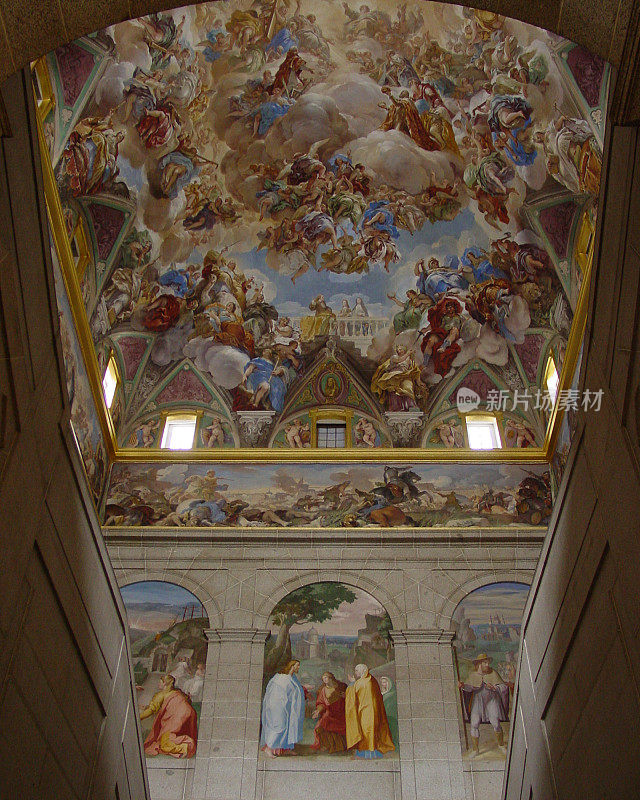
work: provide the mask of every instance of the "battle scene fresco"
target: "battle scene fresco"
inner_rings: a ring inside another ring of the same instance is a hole
[[[282,415],[329,341],[378,413],[444,413],[456,386],[470,372],[484,374],[489,385],[512,392],[541,386],[539,369],[551,347],[564,351],[577,299],[574,241],[584,218],[595,224],[609,67],[597,57],[557,36],[494,13],[428,2],[313,3],[308,0],[232,0],[183,8],[116,25],[49,57],[57,103],[45,125],[59,191],[70,228],[81,217],[92,249],[92,266],[82,279],[85,308],[96,347],[113,351],[125,376],[118,439],[122,447],[157,447],[157,423],[163,408],[216,406],[196,446],[224,448],[248,444],[233,426],[232,413],[260,410]],[[390,435],[370,415],[359,429],[361,447],[385,446]],[[305,446],[306,430],[274,436],[275,447]],[[524,422],[538,446],[544,438],[544,419],[535,413]],[[87,83],[69,77],[69,63],[80,64]],[[442,445],[437,433],[424,439],[423,446]]]
[[[207,644],[204,631],[210,627],[203,605],[191,592],[177,585],[161,581],[141,581],[121,587],[121,592],[128,619],[131,653],[145,755],[157,765],[173,766],[175,759],[192,759],[196,751],[205,675]]]
[[[318,760],[353,758],[366,760],[399,757],[398,715],[394,648],[389,635],[392,625],[388,614],[382,605],[370,595],[360,589],[336,582],[321,582],[300,587],[283,598],[274,608],[269,619],[270,632],[265,645],[260,745],[261,758],[309,757]]]
[[[473,591],[460,602],[453,616],[453,626],[456,632],[454,643],[455,661],[462,719],[463,756],[474,761],[504,761],[509,737],[510,715],[515,682],[522,622],[525,605],[530,587],[524,583],[500,582],[483,586]]]
[[[254,464],[211,465],[202,463],[176,464],[117,464],[113,465],[103,523],[109,527],[288,527],[316,528],[415,527],[421,528],[462,527],[537,526],[548,523],[552,506],[549,468],[545,465],[506,465],[502,464],[390,466],[375,464]]]

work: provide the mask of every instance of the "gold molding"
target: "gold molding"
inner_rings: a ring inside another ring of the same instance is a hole
[[[565,409],[560,407],[559,400],[563,393],[570,388],[575,376],[575,372],[583,341],[587,317],[594,250],[595,237],[591,237],[591,251],[588,255],[578,298],[567,343],[565,356],[559,378],[557,396],[548,424],[543,448],[550,464],[554,454],[563,420]],[[584,208],[583,215],[588,213],[588,209]],[[574,260],[577,258],[574,252]]]
[[[110,461],[116,460],[117,447],[114,426],[105,403],[100,372],[83,300],[76,264],[73,255],[54,174],[45,141],[40,110],[37,109],[36,119],[46,205],[50,228],[68,297],[87,375],[108,457]]]
[[[460,528],[450,526],[434,527],[398,526],[383,528],[373,525],[358,527],[277,527],[273,526],[255,527],[227,526],[204,527],[184,526],[102,526],[101,530],[106,540],[134,536],[138,545],[145,539],[152,539],[160,534],[174,542],[177,534],[181,542],[192,541],[186,537],[194,536],[201,542],[241,547],[249,541],[253,544],[268,536],[268,544],[273,545],[273,536],[284,538],[297,534],[308,538],[312,532],[314,540],[331,537],[335,542],[337,533],[343,545],[359,547],[363,542],[363,538],[342,540],[347,532],[356,531],[364,537],[368,534],[375,538],[377,544],[385,545],[384,537],[393,545],[401,536],[410,532],[417,544],[428,544],[441,538],[449,541],[452,534],[461,546],[465,546],[465,537],[471,539],[480,538],[485,542],[488,538],[496,545],[530,544],[532,538],[544,540],[549,526],[514,524],[510,525],[483,526]],[[218,534],[228,532],[245,537],[244,541],[237,538],[220,538]],[[506,532],[508,536],[497,536]]]
[[[91,260],[91,256],[84,222],[82,214],[79,212],[77,224],[70,238],[70,244],[75,241],[78,252],[77,260],[74,259],[76,265],[75,269],[79,281],[83,278],[85,271]]]
[[[51,232],[66,288],[76,330],[109,461],[125,463],[149,462],[270,463],[297,462],[317,463],[332,462],[355,463],[359,462],[470,463],[551,463],[564,414],[557,400],[552,411],[542,447],[517,449],[504,447],[496,450],[472,450],[468,448],[371,448],[317,448],[303,449],[243,448],[207,450],[175,451],[158,448],[118,447],[116,432],[105,403],[97,358],[81,291],[78,272],[72,253],[56,182],[43,131],[43,120],[52,107],[39,102],[36,96],[38,138],[44,183],[44,191]],[[571,385],[581,346],[586,322],[593,251],[589,255],[572,324],[558,386],[558,396]],[[336,416],[336,409],[316,409],[317,419],[328,416]],[[45,63],[40,59],[32,65],[35,70],[44,70],[46,81],[51,85]],[[501,439],[504,433],[498,425]],[[351,438],[350,425],[346,427]]]
[[[409,448],[352,448],[283,449],[259,448],[215,449],[214,454],[204,449],[188,451],[171,451],[154,448],[118,448],[115,461],[123,463],[149,462],[161,462],[165,461],[187,463],[207,462],[212,463],[272,463],[295,462],[318,463],[330,462],[341,463],[375,462],[382,463],[524,463],[549,464],[546,448],[502,448],[494,450],[473,450],[469,448],[433,449]]]
[[[49,113],[55,106],[55,97],[47,64],[47,56],[43,56],[32,63],[32,70],[37,80],[41,95],[42,96],[38,97],[35,86],[33,88],[36,108],[39,122],[44,121]]]

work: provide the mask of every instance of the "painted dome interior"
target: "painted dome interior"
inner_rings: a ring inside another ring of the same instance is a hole
[[[456,399],[459,388],[476,393],[481,411],[498,392],[525,394],[544,389],[549,356],[561,372],[590,263],[601,163],[609,69],[604,61],[560,37],[496,14],[435,3],[368,0],[368,4],[234,0],[193,6],[122,23],[50,53],[37,68],[39,94],[47,87],[52,99],[42,125],[76,271],[64,278],[78,290],[86,336],[93,344],[100,376],[112,355],[120,378],[110,417],[117,448],[158,450],[167,413],[191,411],[197,415],[196,447],[203,450],[261,446],[286,449],[316,446],[320,430],[345,420],[344,444],[354,447],[466,448],[468,444]],[[500,435],[507,447],[543,447],[550,413],[533,405],[509,407],[499,417]]]

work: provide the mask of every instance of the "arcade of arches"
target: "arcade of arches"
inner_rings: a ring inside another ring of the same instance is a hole
[[[170,2],[36,3],[0,8],[0,307],[0,503],[3,510],[0,611],[0,783],[8,797],[123,800],[330,800],[499,800],[632,798],[640,786],[640,650],[638,646],[640,469],[639,287],[640,95],[636,87],[640,3],[633,0],[474,3],[474,9],[423,0],[209,2],[172,10]],[[473,424],[490,424],[492,450],[474,450]],[[172,425],[189,440],[171,450]]]

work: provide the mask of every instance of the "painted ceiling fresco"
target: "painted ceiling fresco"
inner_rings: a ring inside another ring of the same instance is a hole
[[[211,466],[205,463],[161,464],[117,464],[113,465],[105,513],[105,526],[126,527],[158,527],[352,528],[375,527],[459,528],[545,525],[549,521],[552,505],[549,467],[541,465],[460,464],[405,466],[384,466],[380,464],[236,464]]]
[[[80,344],[73,323],[73,318],[65,285],[53,243],[51,247],[53,272],[61,342],[64,353],[65,380],[68,394],[71,426],[85,472],[88,484],[96,509],[100,507],[102,497],[108,478],[108,456],[106,451],[98,414],[91,391]]]
[[[585,50],[544,31],[490,13],[427,2],[312,3],[308,0],[232,0],[185,8],[124,23],[61,49],[47,58],[57,101],[44,125],[69,232],[82,220],[91,246],[91,266],[80,277],[87,315],[99,358],[113,349],[124,381],[115,425],[121,447],[157,447],[162,410],[195,407],[204,413],[196,446],[221,448],[252,444],[234,412],[275,411],[260,441],[279,448],[309,445],[308,409],[325,404],[354,409],[353,444],[364,446],[462,446],[451,415],[458,386],[473,388],[485,403],[488,391],[538,388],[549,351],[561,365],[582,278],[600,177],[608,66]],[[514,414],[513,444],[541,443],[547,421],[541,413]],[[415,437],[400,436],[385,417],[390,412],[424,414]]]

